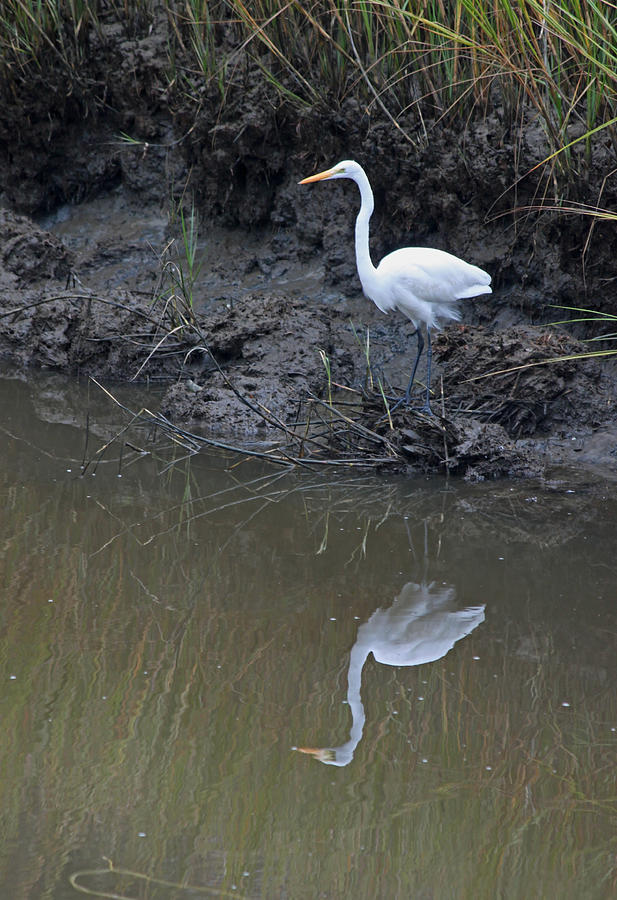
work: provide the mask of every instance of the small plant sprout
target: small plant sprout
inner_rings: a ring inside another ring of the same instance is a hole
[[[378,381],[378,385],[380,393],[382,397],[388,420],[390,429],[393,430],[393,423],[391,415],[390,405],[387,397],[385,393],[381,377]]]
[[[199,230],[198,225],[198,217],[193,203],[191,207],[191,211],[187,221],[183,208],[180,214],[183,248],[184,262],[186,266],[186,277],[184,277],[184,264],[180,267],[183,274],[183,286],[190,301],[191,309],[193,305],[193,287],[201,269],[201,263],[197,259]]]
[[[155,300],[161,297],[165,299],[167,309],[170,313],[173,327],[183,323],[195,325],[194,294],[195,284],[204,262],[198,258],[199,240],[198,214],[193,204],[188,216],[181,207],[179,213],[181,243],[179,249],[177,240],[170,241],[162,255],[163,264],[161,282],[155,293]]]
[[[319,349],[319,354],[325,369],[327,377],[328,400],[328,404],[332,407],[332,378],[330,358],[323,349]]]
[[[354,337],[364,356],[366,361],[366,370],[365,379],[367,388],[372,391],[374,388],[374,384],[370,356],[370,329],[366,327],[366,336],[363,340],[357,331],[353,322],[350,322],[351,327]]]

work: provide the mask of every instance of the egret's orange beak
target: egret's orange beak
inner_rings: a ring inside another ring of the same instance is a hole
[[[330,177],[335,173],[336,169],[332,168],[319,173],[308,177],[304,179],[299,182],[300,185],[306,184],[326,179]]]
[[[295,750],[312,756],[319,761],[329,763],[336,760],[336,756],[335,751],[331,748],[312,748],[296,747]]]

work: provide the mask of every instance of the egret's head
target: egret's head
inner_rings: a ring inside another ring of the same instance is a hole
[[[323,180],[330,180],[338,178],[349,178],[355,181],[359,174],[363,172],[361,166],[356,162],[352,160],[343,160],[329,169],[308,177],[300,181],[299,184],[306,184]]]
[[[310,755],[321,762],[330,765],[344,765],[345,763],[337,762],[336,753],[336,748],[311,748],[295,747],[294,749],[302,753]]]

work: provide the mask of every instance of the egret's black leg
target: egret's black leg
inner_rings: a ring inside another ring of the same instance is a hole
[[[414,362],[411,374],[405,395],[405,405],[409,407],[410,400],[410,396],[419,362],[424,346],[424,341],[421,328],[419,325],[416,329],[417,342],[418,346],[416,358]],[[430,349],[430,332],[428,332],[429,338],[429,351]]]
[[[427,325],[427,365],[426,388],[426,398],[423,410],[425,412],[432,415],[432,411],[430,405],[430,394],[431,372],[432,355],[431,334],[430,328]]]

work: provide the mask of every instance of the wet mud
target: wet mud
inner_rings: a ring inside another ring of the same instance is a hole
[[[7,105],[7,118],[0,132],[0,358],[13,366],[46,368],[114,383],[131,380],[156,386],[157,408],[170,420],[199,433],[233,435],[235,440],[270,440],[278,423],[294,429],[306,414],[307,400],[340,402],[368,430],[386,441],[400,470],[414,472],[449,471],[471,479],[548,474],[554,466],[580,464],[614,471],[617,428],[614,403],[617,373],[611,360],[579,360],[571,358],[599,346],[582,342],[592,331],[548,324],[567,315],[553,305],[589,306],[617,313],[616,234],[611,224],[563,214],[515,215],[511,210],[532,204],[540,185],[533,177],[519,177],[543,157],[537,130],[530,121],[523,133],[512,134],[493,113],[475,124],[433,126],[430,141],[415,146],[353,99],[334,111],[298,111],[271,97],[272,88],[258,78],[244,91],[229,90],[225,107],[206,89],[198,110],[159,90],[163,77],[157,54],[163,38],[157,31],[121,49],[110,41],[97,62],[106,97],[54,100],[36,84]],[[376,196],[371,245],[374,260],[403,244],[441,247],[483,267],[493,275],[494,294],[461,303],[462,319],[434,337],[433,419],[403,407],[389,413],[390,400],[405,388],[415,349],[412,326],[400,316],[384,316],[360,295],[353,252],[353,224],[359,196],[350,182],[299,188],[298,179],[345,156],[356,156],[369,172]],[[198,268],[189,279],[182,251],[180,209],[199,215]],[[595,174],[583,170],[578,196],[592,198],[613,161],[608,146]],[[610,178],[603,183],[603,204],[617,203],[617,187]],[[121,56],[124,75],[113,89],[110,74]],[[121,132],[135,134],[142,142],[133,146],[117,140]],[[180,291],[178,274],[191,282]],[[82,104],[93,103],[85,119]]]

